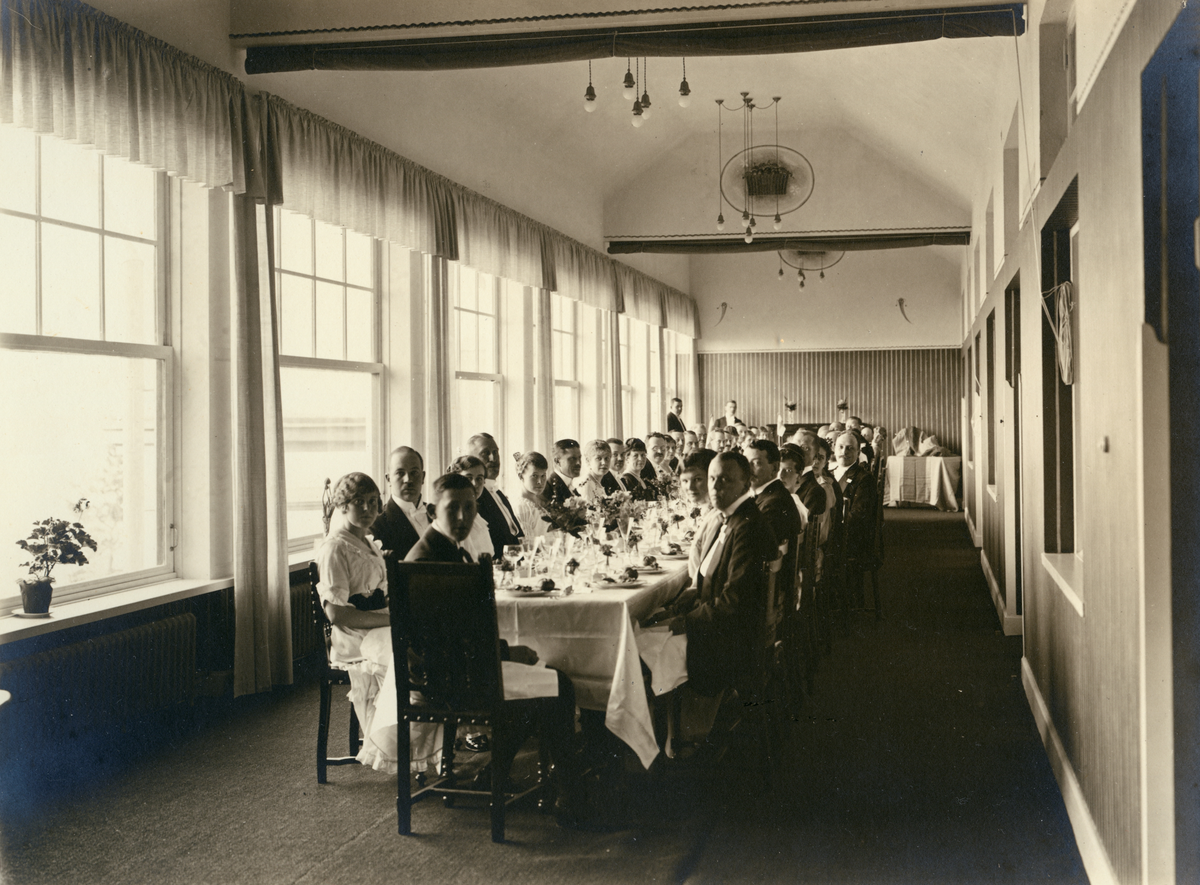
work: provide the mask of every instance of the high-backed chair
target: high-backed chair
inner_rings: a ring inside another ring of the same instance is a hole
[[[876,479],[875,523],[873,537],[873,548],[870,569],[873,602],[875,615],[877,620],[882,618],[882,610],[880,597],[878,573],[884,559],[884,540],[883,536],[884,522],[884,492],[887,481],[887,468],[886,459],[882,460]]]
[[[362,744],[358,719],[352,704],[349,715],[349,755],[341,757],[328,757],[328,739],[331,720],[333,686],[350,686],[350,676],[345,668],[330,660],[332,626],[327,617],[317,591],[319,572],[317,564],[313,563],[309,565],[308,574],[313,600],[314,620],[321,626],[323,638],[323,660],[319,676],[320,698],[316,759],[318,784],[327,784],[327,765],[357,764],[356,756]]]
[[[815,674],[819,664],[819,626],[816,595],[817,589],[817,565],[819,526],[814,518],[799,540],[800,554],[797,559],[795,628],[790,633],[795,636],[793,654],[796,677],[803,680],[808,694],[812,694]]]
[[[492,841],[504,841],[506,806],[528,795],[546,793],[548,765],[545,738],[541,742],[539,777],[534,787],[506,794],[511,755],[497,750],[514,742],[506,732],[512,717],[499,715],[502,705],[508,714],[518,705],[531,707],[540,700],[505,700],[491,564],[462,563],[402,562],[390,571],[389,597],[397,693],[398,721],[398,758],[407,759],[410,754],[409,722],[440,723],[444,725],[443,772],[413,794],[408,771],[403,766],[398,776],[398,833],[412,834],[412,804],[428,795],[440,795],[448,806],[459,796],[486,796],[490,799]],[[460,787],[454,770],[453,741],[458,722],[492,726],[493,762],[490,792]]]

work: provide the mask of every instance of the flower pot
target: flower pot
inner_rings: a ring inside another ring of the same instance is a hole
[[[774,170],[776,171],[745,172],[745,178],[748,196],[786,196],[791,175],[787,170]]]
[[[35,581],[19,580],[23,608],[26,613],[44,613],[48,612],[52,596],[53,586],[50,581]]]

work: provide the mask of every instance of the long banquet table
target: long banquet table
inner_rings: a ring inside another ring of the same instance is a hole
[[[903,502],[930,504],[944,511],[958,511],[959,506],[957,497],[961,472],[961,456],[896,456],[888,456],[887,465],[888,482],[886,488],[885,504],[894,507]]]
[[[497,589],[496,600],[499,635],[509,643],[534,648],[542,662],[562,670],[573,682],[579,707],[605,711],[605,726],[633,749],[647,768],[658,753],[650,711],[646,698],[634,625],[679,592],[687,581],[686,562],[678,562],[638,588],[585,590],[563,597],[528,598]]]

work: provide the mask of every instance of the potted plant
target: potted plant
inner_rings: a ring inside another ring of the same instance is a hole
[[[56,564],[86,565],[88,561],[84,553],[84,547],[96,552],[97,544],[79,522],[70,522],[64,519],[50,518],[34,523],[29,538],[15,542],[32,557],[20,566],[28,569],[34,580],[19,579],[24,612],[31,614],[47,614],[52,593],[52,570]],[[81,499],[72,507],[75,514],[80,515],[90,505],[88,499]]]
[[[747,167],[744,173],[748,196],[781,196],[786,195],[791,175],[791,170],[783,164],[774,160],[764,160],[753,163]]]

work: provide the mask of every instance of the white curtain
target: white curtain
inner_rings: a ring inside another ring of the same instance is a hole
[[[268,96],[273,159],[279,167],[284,208],[449,260],[458,260],[455,197],[458,185],[345,128],[273,96]]]
[[[699,318],[695,300],[683,293],[670,287],[664,287],[662,294],[662,299],[665,328],[694,339],[699,337]]]
[[[541,289],[536,292],[537,338],[535,343],[537,356],[535,411],[537,434],[539,440],[549,441],[553,439],[554,418],[553,371],[552,357],[551,292],[546,289]]]
[[[554,272],[553,264],[544,261],[544,226],[470,190],[456,188],[454,194],[458,239],[458,260],[474,269],[536,288],[551,288],[554,280],[545,278]]]
[[[246,155],[241,110],[245,88],[235,78],[74,0],[5,0],[0,5],[0,120],[96,148],[213,187],[227,187],[239,194],[253,189],[254,164]]]
[[[662,294],[663,284],[652,278],[623,264],[614,262],[619,292],[622,298],[624,311],[627,315],[656,327],[663,326],[663,307]]]
[[[606,256],[562,235],[553,235],[552,240],[552,252],[555,269],[556,293],[596,308],[614,312],[622,312],[623,306],[616,276],[616,263]]]

